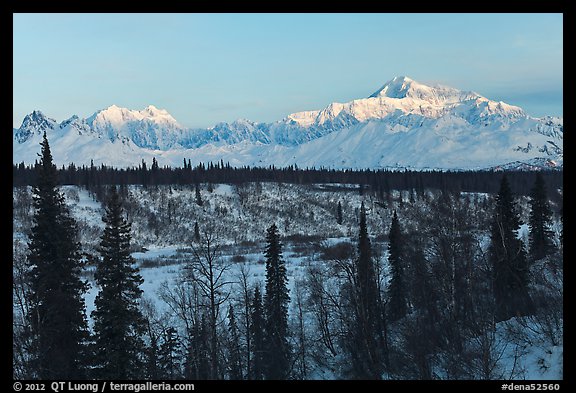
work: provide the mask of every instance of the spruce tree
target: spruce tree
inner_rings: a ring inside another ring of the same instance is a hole
[[[288,376],[290,352],[288,341],[288,318],[287,320],[289,298],[285,263],[282,257],[282,253],[278,230],[274,223],[267,231],[266,239],[267,245],[265,250],[266,264],[266,291],[264,299],[265,321],[265,344],[266,364],[265,373],[266,379],[275,380],[284,379]]]
[[[86,344],[88,337],[87,323],[83,295],[88,288],[80,278],[82,267],[75,223],[66,207],[64,197],[57,188],[57,174],[46,135],[44,132],[41,148],[40,162],[36,165],[36,184],[33,188],[33,203],[35,211],[31,230],[28,259],[31,294],[30,326],[34,337],[33,364],[38,379],[81,379],[86,377]]]
[[[413,245],[409,251],[412,268],[412,274],[406,285],[406,289],[414,309],[418,310],[429,315],[435,314],[436,308],[436,304],[438,299],[437,290],[434,286],[434,279],[428,268],[426,259],[421,245]]]
[[[201,238],[198,222],[195,222],[194,227],[194,241],[199,242],[200,242]]]
[[[499,193],[496,198],[496,204],[491,227],[489,253],[492,268],[493,280],[493,291],[496,310],[496,316],[498,320],[504,320],[516,315],[525,314],[529,307],[529,299],[527,291],[528,281],[528,268],[526,255],[522,242],[516,235],[521,223],[517,208],[506,175],[502,177]]]
[[[530,199],[531,210],[529,218],[529,249],[530,255],[533,260],[538,260],[543,258],[549,254],[553,247],[552,237],[553,235],[550,229],[552,222],[552,211],[549,204],[544,180],[542,174],[538,171],[535,181],[534,186],[531,191],[531,201]]]
[[[239,334],[233,307],[231,304],[228,311],[228,321],[229,343],[229,357],[228,361],[229,373],[229,379],[234,380],[239,380],[243,379],[242,374],[241,356],[240,351]]]
[[[131,226],[124,218],[122,206],[115,187],[112,187],[103,220],[106,225],[100,244],[99,250],[102,258],[97,267],[95,278],[100,290],[95,300],[96,310],[91,314],[94,320],[96,367],[97,377],[107,379],[134,379],[142,376],[142,355],[144,351],[144,344],[142,338],[145,328],[145,322],[138,305],[142,292],[138,286],[144,282],[137,269],[133,265],[135,261],[130,254]]]
[[[336,220],[339,225],[341,225],[343,221],[343,215],[341,202],[339,200],[337,207],[337,211]]]
[[[389,245],[388,243],[389,259],[388,257],[391,273],[391,278],[388,290],[389,306],[388,305],[389,316],[391,321],[396,321],[404,317],[407,311],[407,303],[406,290],[404,280],[404,269],[403,265],[405,262],[403,256],[402,244],[403,240],[399,220],[395,210],[393,216],[389,234]]]
[[[251,316],[250,331],[252,346],[251,345],[252,357],[251,355],[252,363],[252,378],[255,380],[262,380],[264,376],[265,359],[264,354],[265,350],[264,335],[264,325],[265,327],[262,301],[262,297],[258,286],[255,287],[253,300],[251,306]]]
[[[158,366],[161,379],[167,379],[171,380],[180,378],[181,373],[180,364],[180,359],[182,356],[178,334],[174,327],[169,327],[164,332],[163,342],[161,344],[158,351]]]
[[[195,185],[195,194],[196,204],[199,206],[203,206],[203,202],[200,191],[199,185],[197,182]]]
[[[159,354],[159,336],[151,332],[149,321],[147,321],[148,325],[148,333],[150,341],[146,347],[144,351],[145,359],[145,378],[155,380],[160,378],[163,374],[160,368],[158,356]]]
[[[350,352],[352,359],[353,377],[359,379],[381,379],[382,363],[380,340],[382,331],[381,310],[379,303],[379,293],[372,255],[371,243],[368,235],[365,206],[363,202],[360,211],[360,216],[358,246],[358,256],[355,262],[356,275],[355,280],[355,324],[352,336]]]
[[[210,356],[209,341],[209,330],[207,324],[205,315],[202,314],[201,319],[195,322],[193,326],[191,327],[186,359],[184,366],[184,379],[206,380],[210,379],[211,375],[210,364],[209,360]]]

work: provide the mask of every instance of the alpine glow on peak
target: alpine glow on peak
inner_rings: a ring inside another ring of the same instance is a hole
[[[142,110],[131,110],[114,105],[96,112],[86,119],[72,118],[59,123],[38,111],[26,116],[20,128],[13,130],[14,163],[33,163],[42,133],[46,130],[58,164],[74,163],[78,165],[92,161],[113,166],[134,166],[155,156],[161,165],[179,166],[183,158],[206,162],[224,160],[232,165],[275,166],[297,165],[302,167],[446,169],[479,169],[519,163],[548,167],[558,167],[563,165],[563,119],[556,117],[535,118],[528,115],[522,108],[502,102],[493,101],[476,93],[439,85],[428,86],[405,76],[398,76],[390,80],[368,97],[344,103],[333,102],[320,109],[294,113],[273,123],[259,123],[244,119],[204,129],[183,128],[166,110],[150,105]]]

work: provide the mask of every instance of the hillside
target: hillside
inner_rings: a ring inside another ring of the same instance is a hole
[[[361,196],[356,185],[294,185],[278,183],[249,183],[239,186],[223,184],[201,185],[199,206],[193,185],[121,187],[127,217],[132,224],[133,255],[144,279],[144,311],[157,331],[175,326],[183,338],[186,332],[175,310],[174,296],[183,288],[188,267],[195,259],[193,250],[201,246],[194,238],[194,225],[198,222],[201,233],[214,233],[219,252],[217,266],[226,266],[225,278],[231,282],[224,290],[230,292],[229,303],[242,310],[241,277],[247,275],[250,288],[263,285],[265,278],[263,249],[265,229],[274,222],[280,230],[289,280],[290,300],[289,315],[294,349],[302,352],[305,374],[295,374],[295,378],[314,379],[345,379],[348,371],[339,331],[343,329],[338,308],[344,305],[339,288],[346,283],[344,269],[354,258],[358,232],[359,204],[365,202],[368,228],[375,259],[384,289],[390,284],[388,234],[394,210],[401,218],[402,230],[406,235],[406,251],[419,243],[424,247],[434,293],[440,303],[451,284],[444,253],[449,252],[471,236],[467,254],[473,259],[469,267],[472,280],[470,295],[484,297],[483,281],[486,273],[483,256],[489,244],[488,231],[493,199],[490,194],[468,193],[452,196],[429,190],[422,194],[393,191],[384,200],[370,193]],[[462,325],[450,325],[450,306],[439,310],[438,333],[447,340],[455,339],[447,326],[462,330],[464,350],[440,346],[431,353],[429,362],[434,379],[562,379],[563,354],[561,301],[556,298],[562,291],[561,256],[555,255],[532,266],[531,293],[542,302],[557,299],[537,314],[482,326],[480,330]],[[83,275],[91,285],[86,297],[88,313],[94,309],[94,299],[98,291],[93,280],[95,250],[103,229],[103,208],[93,192],[77,186],[67,186],[62,189],[78,226],[79,239],[89,263]],[[407,340],[418,339],[419,312],[415,311],[403,320],[391,324],[389,333],[392,338],[390,353],[398,363],[386,371],[385,379],[419,379],[424,374],[411,361],[417,347],[410,347]],[[14,229],[13,242],[16,270],[26,251],[26,241],[31,223],[30,187],[14,189]],[[319,279],[325,290],[330,331],[335,341],[331,350],[324,341],[317,325],[320,310],[311,285]],[[552,229],[556,245],[561,228],[560,217],[555,213]],[[518,199],[524,223],[528,218],[527,197]],[[527,226],[523,225],[517,236],[527,243]],[[342,206],[342,224],[336,223],[338,201]],[[298,334],[305,334],[307,347],[299,347]],[[305,331],[299,331],[299,318],[304,318]],[[483,368],[483,360],[491,361],[489,369]],[[223,310],[219,317],[224,327],[225,317]],[[553,202],[553,210],[557,212],[560,206]],[[483,319],[466,319],[477,323]],[[464,262],[457,256],[456,263]],[[484,318],[470,315],[466,318]]]

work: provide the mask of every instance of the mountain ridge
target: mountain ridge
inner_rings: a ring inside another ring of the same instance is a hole
[[[45,131],[69,160],[85,161],[86,157],[73,152],[79,151],[96,156],[108,165],[125,166],[136,165],[143,159],[156,156],[161,164],[180,165],[175,157],[188,157],[223,159],[227,156],[240,165],[274,164],[282,165],[349,167],[432,167],[442,169],[463,169],[470,166],[465,151],[477,158],[472,167],[494,167],[512,162],[544,158],[558,166],[562,165],[563,118],[549,116],[541,118],[531,117],[520,107],[490,100],[478,94],[440,85],[428,86],[401,75],[390,80],[368,97],[341,103],[334,102],[319,110],[297,112],[271,123],[260,123],[242,119],[229,123],[220,123],[208,128],[185,128],[165,110],[150,105],[141,110],[132,110],[112,105],[96,112],[85,120],[74,116],[59,123],[36,110],[27,115],[18,129],[13,129],[14,162],[29,161],[31,145]],[[321,151],[332,150],[334,155],[314,153],[310,146]],[[450,151],[449,147],[460,150],[459,154]],[[489,158],[482,160],[482,149]],[[374,146],[381,146],[381,151],[374,150]],[[412,147],[419,146],[420,152]],[[66,148],[75,150],[67,153]]]

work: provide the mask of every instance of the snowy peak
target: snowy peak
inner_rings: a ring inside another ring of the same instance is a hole
[[[28,128],[30,129],[34,129],[38,131],[44,131],[49,129],[53,129],[56,123],[54,119],[49,118],[40,111],[35,110],[30,114],[25,117],[21,126],[20,129]]]
[[[92,132],[91,128],[87,123],[85,119],[80,119],[77,115],[73,115],[73,116],[66,120],[60,123],[59,128],[64,132],[69,131],[73,131],[79,135],[86,134]]]
[[[368,97],[371,98],[380,97],[399,98],[404,98],[408,96],[408,92],[414,82],[411,78],[404,76],[397,76],[392,79],[385,84],[373,94]]]
[[[14,137],[19,143],[23,143],[29,139],[34,135],[42,135],[44,131],[54,130],[57,124],[55,120],[47,117],[40,111],[36,110],[30,114],[25,117],[20,128],[16,131]]]
[[[134,111],[119,107],[115,105],[111,105],[111,106],[96,112],[86,120],[92,126],[102,126],[107,124],[114,127],[119,127],[131,120],[135,120],[135,116],[133,114]]]
[[[95,132],[107,138],[112,142],[119,140],[125,143],[132,141],[136,146],[145,148],[156,149],[168,149],[173,147],[183,130],[179,124],[166,110],[150,105],[140,111],[119,107],[116,105],[112,105],[95,113],[86,120],[87,125]]]
[[[418,82],[406,76],[398,76],[389,81],[368,98],[355,100],[344,104],[333,103],[319,112],[315,120],[315,125],[329,124],[331,128],[353,125],[358,122],[363,122],[371,120],[385,120],[393,125],[404,126],[433,119],[450,118],[460,118],[474,126],[484,122],[488,119],[506,124],[528,116],[521,108],[501,102],[492,101],[474,92],[468,91],[462,91],[451,87],[440,85],[429,86]],[[289,116],[293,119],[303,118],[296,114]]]
[[[429,86],[418,82],[406,76],[399,76],[390,80],[368,98],[354,100],[347,103],[332,103],[323,109],[318,111],[301,112],[289,115],[286,120],[306,128],[314,128],[328,132],[372,120],[386,120],[394,124],[401,126],[414,123],[420,123],[428,119],[438,119],[445,116],[475,121],[480,121],[488,116],[499,117],[510,117],[527,116],[520,108],[502,103],[493,102],[473,92],[461,91],[457,89],[441,85]]]
[[[418,82],[406,76],[398,76],[389,81],[368,98],[387,98],[404,99],[409,98],[423,101],[436,105],[448,103],[455,103],[482,97],[478,93],[461,91],[451,87],[439,85],[429,86]]]
[[[146,106],[146,108],[139,112],[143,119],[147,119],[158,124],[166,123],[167,124],[171,124],[180,127],[177,121],[169,114],[167,110],[163,109],[159,109],[152,105]]]
[[[109,126],[116,127],[121,127],[127,123],[132,122],[139,122],[146,121],[158,124],[169,125],[174,127],[181,128],[176,120],[164,109],[159,109],[152,105],[150,105],[140,111],[119,107],[116,105],[112,105],[95,113],[87,119],[88,124],[96,128]]]

